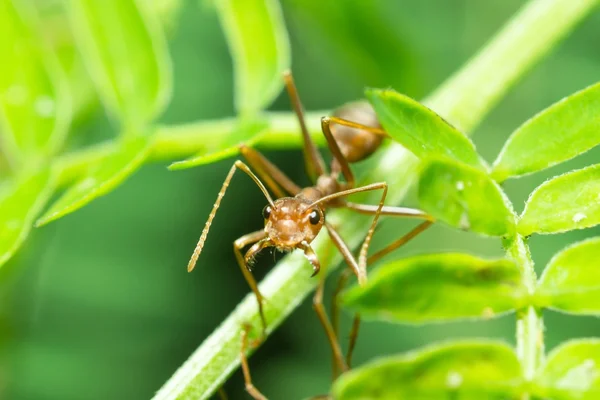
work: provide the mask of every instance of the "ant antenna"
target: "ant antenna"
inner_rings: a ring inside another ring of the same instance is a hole
[[[202,232],[199,240],[196,246],[188,264],[187,271],[191,272],[194,268],[204,246],[210,227],[226,191],[235,172],[238,168],[250,176],[260,189],[266,198],[271,207],[276,208],[272,199],[266,188],[260,180],[251,170],[248,166],[238,159],[231,168],[223,183],[222,187],[214,204],[210,214]]]

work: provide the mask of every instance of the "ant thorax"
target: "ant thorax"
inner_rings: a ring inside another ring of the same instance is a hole
[[[324,223],[324,214],[322,208],[318,205],[311,205],[312,201],[300,196],[295,197],[288,197],[279,199],[274,202],[274,206],[267,205],[262,212],[265,219],[265,226],[264,230],[267,234],[271,245],[281,250],[288,251],[299,248],[311,243],[320,231]]]

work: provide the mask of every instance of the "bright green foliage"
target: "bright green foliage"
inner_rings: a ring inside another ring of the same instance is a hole
[[[572,158],[600,144],[600,84],[595,84],[560,101],[533,117],[515,131],[508,140],[493,166],[492,177],[501,182],[507,178],[529,174],[552,166]]]
[[[600,314],[600,238],[593,238],[578,243],[567,248],[556,255],[550,262],[541,278],[537,293],[541,303],[547,306],[563,311],[584,314]]]
[[[55,54],[71,98],[71,105],[72,119],[75,125],[92,111],[99,107],[99,100],[92,81],[85,67],[83,58],[76,47],[69,20],[65,1],[58,5],[46,2],[35,2],[39,17],[39,31],[45,33],[50,50]]]
[[[44,206],[52,194],[53,188],[53,184],[51,175],[48,169],[33,175],[21,178],[19,181],[12,183],[6,185],[0,195],[0,266],[2,266],[15,252],[27,236],[31,228],[33,221]]]
[[[50,208],[43,216],[38,219],[36,225],[40,226],[64,216],[80,208],[96,198],[109,192],[137,170],[142,164],[149,153],[150,147],[150,140],[144,136],[139,136],[124,141],[115,151],[98,163],[91,166],[86,176],[69,188]]]
[[[482,162],[478,155],[472,142],[464,135],[434,112],[418,102],[393,90],[368,89],[366,95],[376,112],[379,120],[386,131],[393,139],[397,141],[420,158],[443,156],[480,168],[484,168]]]
[[[505,236],[514,231],[514,216],[501,189],[486,173],[475,168],[447,159],[433,159],[426,163],[422,171],[419,182],[419,199],[421,207],[437,219],[457,228],[468,230],[492,236]]]
[[[92,2],[72,0],[72,12],[80,48],[106,105],[128,127],[148,124],[163,110],[170,93],[170,66],[162,35],[141,0]],[[512,398],[522,394],[520,368],[513,353],[507,346],[485,342],[475,342],[442,346],[396,359],[391,363],[382,362],[346,375],[336,387],[347,398],[373,397],[382,398]],[[589,1],[578,2],[535,0],[465,69],[429,99],[428,104],[461,126],[471,129],[517,78],[540,57],[586,13]],[[407,132],[415,154],[449,157],[457,175],[441,181],[456,186],[443,200],[461,212],[457,223],[453,214],[441,213],[453,224],[494,235],[512,234],[514,218],[499,188],[480,170],[485,168],[471,143],[434,113],[415,102],[398,95],[401,101],[390,103],[388,119],[399,125],[394,137],[401,142],[406,141]],[[183,158],[200,151],[199,156],[178,165],[183,167],[208,163],[236,153],[238,142],[254,143],[265,129],[257,126],[234,131],[220,139],[208,139],[201,135],[153,138],[133,138],[118,148],[112,142],[64,156],[52,166],[60,175],[69,177],[63,184],[76,182],[39,222],[43,224],[68,213],[114,188],[146,160]],[[280,71],[289,66],[289,48],[279,7],[275,0],[256,1],[224,0],[216,3],[233,53],[236,75],[236,105],[241,113],[253,113],[269,104],[281,87]],[[433,318],[459,312],[467,316],[489,316],[523,305],[523,290],[514,265],[506,261],[486,261],[463,255],[448,255],[457,258],[402,268],[398,279],[419,277],[415,283],[441,306],[442,295],[450,299],[450,284],[465,297],[460,311],[444,305],[437,309],[422,308]],[[250,295],[178,372],[178,376],[169,382],[164,392],[170,397],[207,398],[239,363],[239,340],[240,318],[257,323],[256,304]],[[294,258],[288,258],[263,282],[262,289],[271,303],[267,309],[270,333],[315,285],[306,272],[306,263],[297,252]],[[389,202],[398,203],[403,196],[416,169],[416,160],[407,153],[394,154],[389,148],[383,160],[370,171],[368,179],[388,178],[391,170],[403,170],[399,185],[390,185]],[[20,224],[16,237],[19,242],[52,189],[51,181],[44,189],[42,181],[36,186],[27,182],[26,196],[40,193],[29,210],[20,208],[24,198],[15,194],[0,202],[0,217],[8,208],[20,209],[28,222]],[[364,224],[351,217],[341,227],[354,246],[363,236]],[[318,253],[327,248],[326,238],[313,242]],[[423,305],[423,294],[413,293],[415,299],[404,300]],[[444,185],[435,186],[431,177],[428,189],[443,192]],[[484,199],[486,204],[476,204],[474,192]],[[466,184],[477,188],[462,194]],[[483,288],[490,299],[483,306]],[[335,220],[341,215],[334,211],[330,217]],[[130,132],[141,132],[146,130],[125,129]],[[429,287],[425,282],[437,281]],[[20,185],[11,190],[18,193]]]
[[[520,271],[513,262],[506,260],[485,260],[467,254],[448,253],[416,256],[391,262],[379,267],[364,286],[357,286],[349,290],[343,297],[345,305],[356,310],[363,316],[410,323],[422,323],[464,318],[489,318],[521,307],[526,290],[521,283]]]
[[[54,55],[42,47],[41,40],[32,27],[30,11],[26,2],[5,0],[0,2],[0,52],[3,60],[0,64],[0,119],[3,123],[0,129],[2,144],[9,150],[4,153],[10,157],[17,168],[24,164],[31,164],[40,159],[52,155],[62,143],[67,131],[71,115],[69,94]]]
[[[489,341],[473,341],[441,345],[405,355],[383,358],[352,370],[339,378],[334,384],[333,393],[336,400],[373,399],[387,400],[406,399],[459,399],[463,400],[498,399],[515,399],[521,392],[520,365],[513,350],[506,344]]]
[[[283,84],[282,73],[291,66],[291,57],[289,41],[281,9],[278,0],[220,0],[215,2],[234,62],[235,84],[235,106],[240,114],[252,114],[268,106],[280,92]]]
[[[557,400],[595,400],[600,398],[600,339],[579,339],[566,342],[551,352],[545,365],[535,378],[535,394],[542,398]]]
[[[525,236],[535,233],[549,234],[590,227],[597,225],[600,221],[600,164],[571,172],[554,178],[539,186],[531,195],[527,202],[523,213],[518,223],[518,232]]]
[[[211,145],[211,141],[207,141],[207,146],[197,154],[186,160],[173,163],[168,168],[174,170],[184,169],[215,162],[230,157],[237,155],[239,152],[239,145],[243,143],[251,147],[262,138],[268,127],[267,122],[261,121],[259,122],[239,123],[234,129],[224,135],[224,138],[217,143]]]
[[[155,15],[147,10],[145,2],[138,0],[125,1],[119,0],[94,1],[90,0],[73,0],[69,2],[76,39],[78,46],[98,91],[106,106],[120,121],[126,128],[123,132],[135,132],[156,118],[166,106],[170,98],[172,87],[171,66],[168,52],[161,28],[155,19]]]

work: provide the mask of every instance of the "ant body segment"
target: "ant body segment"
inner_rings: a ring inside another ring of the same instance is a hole
[[[404,244],[431,225],[432,218],[420,210],[404,207],[384,206],[388,186],[384,181],[357,187],[354,176],[349,164],[365,159],[378,149],[387,134],[381,127],[372,108],[365,102],[351,103],[340,108],[332,116],[321,118],[321,128],[333,158],[328,173],[322,157],[310,136],[304,120],[302,106],[291,73],[287,71],[284,75],[285,84],[301,128],[305,166],[314,186],[302,188],[296,184],[257,150],[241,145],[239,150],[249,165],[239,160],[235,161],[226,177],[188,265],[188,273],[193,270],[206,240],[210,227],[226,191],[235,172],[240,169],[253,179],[266,198],[268,204],[261,210],[266,224],[263,229],[247,234],[234,241],[234,252],[241,271],[256,297],[264,335],[267,325],[263,308],[264,299],[251,272],[251,265],[254,258],[263,248],[274,247],[283,251],[302,250],[312,267],[312,276],[317,275],[321,268],[319,260],[310,244],[325,226],[331,239],[358,280],[359,284],[365,284],[367,263],[373,259],[379,258]],[[363,242],[357,259],[335,228],[325,219],[329,208],[346,208],[362,214],[373,215],[373,219]],[[425,220],[410,232],[368,258],[368,249],[380,215],[385,215],[417,218]],[[356,338],[359,320],[356,315],[346,361],[343,356],[337,338],[337,322],[331,325],[323,305],[324,278],[321,278],[313,299],[313,306],[326,333],[334,358],[334,373],[347,370]],[[243,332],[241,356],[247,391],[256,399],[264,399],[261,393],[252,385],[246,357],[248,327],[244,326]],[[347,195],[376,190],[383,191],[378,205],[358,204],[346,200]],[[273,200],[267,188],[278,198]],[[251,246],[243,256],[242,249]],[[349,274],[343,274],[342,279],[346,280]]]

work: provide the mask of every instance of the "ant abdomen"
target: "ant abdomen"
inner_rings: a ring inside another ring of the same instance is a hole
[[[349,163],[357,162],[367,158],[378,149],[384,137],[382,135],[365,130],[336,124],[331,124],[331,131],[342,153]],[[370,127],[377,128],[382,128],[373,109],[369,103],[365,101],[356,101],[344,105],[334,111],[333,116],[342,119]]]

